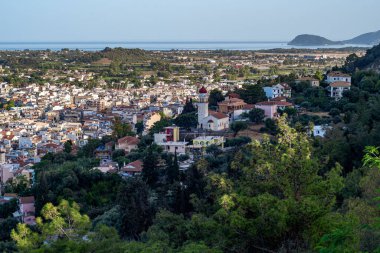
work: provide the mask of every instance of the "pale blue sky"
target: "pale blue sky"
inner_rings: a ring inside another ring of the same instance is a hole
[[[26,42],[37,41],[287,41],[299,34],[308,33],[321,35],[333,40],[348,39],[361,33],[380,30],[380,0],[0,0],[0,41],[22,41]]]

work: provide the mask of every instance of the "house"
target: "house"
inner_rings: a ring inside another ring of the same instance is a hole
[[[115,147],[115,149],[120,149],[125,151],[125,153],[130,153],[133,149],[137,149],[138,145],[140,141],[138,138],[131,136],[125,136],[125,137],[118,139],[117,143]]]
[[[137,160],[135,161],[130,163],[126,165],[121,168],[121,172],[122,176],[132,176],[139,175],[142,173],[143,167],[143,163],[141,160]]]
[[[221,146],[219,147],[224,148],[224,143],[225,141],[223,136],[200,136],[194,139],[192,145],[189,145],[188,147],[194,155],[198,154],[199,155],[203,153],[205,153],[207,147],[211,146],[212,145]]]
[[[38,150],[38,154],[55,153],[61,152],[63,151],[63,147],[62,146],[52,142],[50,142],[45,144],[44,144],[39,147],[38,146],[37,152]]]
[[[224,130],[229,128],[229,116],[223,113],[209,110],[208,107],[208,93],[204,86],[199,90],[198,94],[199,98],[199,102],[197,103],[198,109],[198,128],[201,129],[205,129],[213,131],[219,131]]]
[[[331,129],[331,127],[327,125],[315,125],[313,128],[313,132],[309,131],[309,134],[311,134],[316,137],[318,136],[319,137],[323,137],[325,136],[327,131]]]
[[[19,200],[20,206],[20,210],[22,222],[23,222],[29,225],[34,225],[35,223],[35,204],[34,206],[35,201],[34,196],[30,196],[26,197],[20,197]]]
[[[189,143],[184,141],[183,142],[179,141],[175,142],[169,141],[170,142],[158,143],[157,144],[157,145],[162,146],[164,150],[165,151],[169,153],[175,154],[185,154],[186,152],[186,145]]]
[[[243,109],[246,104],[243,100],[238,98],[234,98],[228,97],[227,99],[223,101],[218,103],[218,111],[225,114],[232,113],[236,110]]]
[[[117,172],[118,168],[118,163],[111,160],[105,159],[104,159],[100,161],[100,165],[97,167],[92,168],[95,170],[96,169],[102,172],[102,173],[113,172]]]
[[[161,120],[161,115],[159,113],[155,112],[151,113],[149,113],[145,115],[144,116],[143,122],[144,124],[144,131],[146,134],[148,130],[152,128],[155,123]]]
[[[295,80],[295,83],[298,84],[302,82],[310,83],[308,84],[313,87],[318,87],[320,84],[319,80],[315,78],[311,77],[302,77],[300,78]]]
[[[0,167],[0,184],[5,184],[6,182],[14,177],[14,173],[18,168],[19,167],[14,164],[1,164]]]
[[[263,88],[266,95],[269,99],[275,98],[281,96],[289,98],[291,97],[291,87],[286,83],[280,83],[270,87],[265,87]]]
[[[230,95],[226,100],[218,103],[218,111],[229,115],[230,120],[233,121],[240,118],[243,113],[247,113],[254,108],[254,105],[245,103],[242,99],[234,97]]]
[[[185,154],[186,152],[186,145],[189,143],[184,141],[179,141],[179,127],[173,126],[169,127],[166,127],[164,132],[154,134],[154,142],[158,145],[162,147],[163,147],[164,151],[174,154]]]
[[[106,160],[111,159],[112,149],[109,149],[111,148],[104,146],[106,145],[102,145],[98,147],[97,147],[95,151],[94,150],[94,154],[96,158]]]
[[[285,101],[265,101],[255,104],[255,108],[262,109],[264,112],[266,118],[271,118],[269,119],[277,118],[278,116],[278,109],[283,110],[287,107],[293,107],[293,104]]]
[[[330,93],[330,97],[335,99],[336,101],[341,99],[343,96],[343,92],[346,91],[350,90],[351,84],[352,83],[342,81],[338,81],[336,82],[330,83],[330,85],[326,88],[328,89]]]
[[[326,82],[330,84],[330,83],[339,82],[346,82],[351,83],[351,76],[347,74],[337,71],[332,71],[328,73],[326,78]]]

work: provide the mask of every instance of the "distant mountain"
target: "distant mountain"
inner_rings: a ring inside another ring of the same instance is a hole
[[[332,41],[323,37],[315,35],[305,34],[300,35],[296,36],[293,40],[288,43],[288,45],[301,46],[316,46],[335,45],[354,44],[371,45],[375,45],[379,43],[380,43],[380,29],[379,31],[367,33],[358,36],[352,39],[341,41]]]
[[[379,44],[380,42],[380,29],[379,31],[367,33],[360,35],[352,39],[344,41],[345,44],[365,44],[372,45]]]
[[[335,45],[344,44],[340,42],[336,42],[332,41],[320,36],[307,34],[303,34],[295,37],[292,41],[288,43],[288,45],[301,46],[314,46],[331,45]]]

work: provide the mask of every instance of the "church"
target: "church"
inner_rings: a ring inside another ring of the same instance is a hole
[[[229,128],[229,116],[220,112],[212,111],[208,109],[208,93],[205,87],[202,87],[199,91],[199,102],[197,103],[198,109],[198,129],[204,129],[214,131],[219,131],[224,130]]]

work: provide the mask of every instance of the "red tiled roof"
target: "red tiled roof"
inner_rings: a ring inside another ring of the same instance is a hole
[[[16,198],[19,196],[15,193],[4,193],[4,197],[12,197]]]
[[[225,100],[217,103],[219,104],[217,105],[222,105],[235,104],[239,103],[240,104],[245,104],[245,103],[242,99],[236,98],[230,98],[229,100]]]
[[[336,77],[351,77],[350,75],[337,71],[333,71],[329,73],[328,72],[327,76]]]
[[[254,105],[252,104],[245,104],[243,107],[243,109],[248,110],[255,108],[254,107]]]
[[[54,143],[48,143],[41,146],[44,146],[42,147],[51,148],[58,148],[61,146]]]
[[[280,86],[281,84],[284,88],[285,89],[291,89],[291,87],[286,83],[280,83]]]
[[[229,98],[240,98],[240,95],[236,93],[230,93],[229,96]]]
[[[297,81],[320,81],[318,79],[311,77],[301,77],[297,79],[295,80]]]
[[[339,82],[334,82],[329,85],[332,87],[350,87],[351,85],[352,84],[348,82],[338,81]]]
[[[141,160],[137,160],[135,161],[130,163],[125,166],[121,169],[124,172],[142,172],[143,166],[143,162]]]
[[[27,197],[20,197],[20,203],[23,204],[31,204],[35,202],[34,196],[29,196]]]
[[[214,117],[218,119],[221,119],[228,118],[228,116],[220,112],[213,111],[209,110],[209,115]]]
[[[281,97],[272,98],[271,101],[286,101],[286,97],[280,96]]]
[[[255,105],[266,105],[271,106],[275,105],[280,106],[291,106],[294,104],[284,101],[262,101],[264,102],[260,102]]]
[[[125,143],[129,145],[136,145],[141,141],[137,138],[132,136],[125,136],[125,137],[118,139],[118,144],[120,145],[121,143]]]

